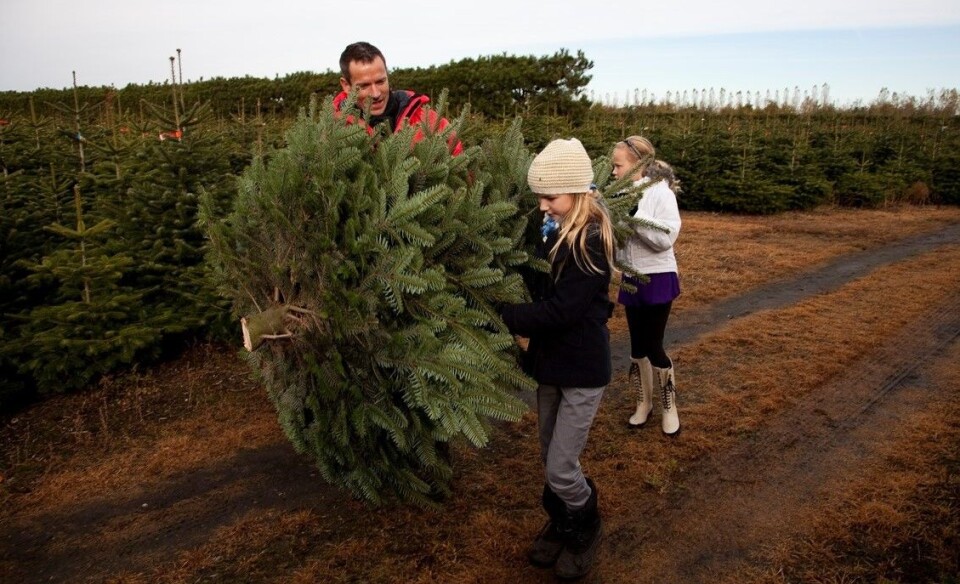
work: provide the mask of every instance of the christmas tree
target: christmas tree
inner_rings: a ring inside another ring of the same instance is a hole
[[[526,186],[526,172],[533,155],[524,147],[519,120],[504,135],[451,157],[448,144],[452,133],[461,129],[466,113],[441,133],[426,125],[407,128],[395,134],[373,133],[337,118],[328,100],[322,109],[314,102],[288,130],[285,147],[257,157],[241,177],[233,211],[220,221],[212,200],[204,199],[201,210],[211,242],[210,260],[220,285],[241,320],[250,363],[270,394],[283,428],[297,450],[313,456],[325,480],[375,504],[393,495],[405,501],[429,506],[450,492],[452,472],[448,443],[462,439],[479,448],[488,442],[491,420],[517,420],[525,408],[517,393],[535,384],[516,367],[516,345],[496,313],[497,303],[524,301],[527,292],[517,270],[531,264],[527,241],[529,215],[537,206]],[[426,136],[414,141],[418,129]]]
[[[216,296],[213,286],[208,283],[204,259],[206,239],[197,223],[200,192],[207,193],[220,209],[231,196],[235,179],[230,170],[227,154],[217,132],[212,129],[213,121],[208,104],[197,102],[181,113],[174,102],[174,116],[170,117],[163,108],[148,105],[161,129],[148,140],[142,140],[117,174],[123,173],[123,191],[109,188],[117,180],[110,174],[101,173],[95,185],[102,191],[115,193],[108,208],[109,216],[116,219],[116,236],[111,243],[114,252],[127,252],[136,261],[124,277],[144,293],[144,302],[163,325],[163,335],[194,334],[212,326],[226,307]]]
[[[55,303],[36,307],[31,310],[20,332],[21,342],[6,349],[16,351],[22,372],[32,375],[41,393],[71,390],[81,387],[99,375],[134,361],[140,351],[153,345],[159,335],[159,330],[142,308],[142,295],[120,281],[134,260],[123,254],[109,254],[104,251],[103,240],[115,226],[110,220],[102,220],[88,228],[84,220],[83,204],[79,186],[74,186],[76,226],[71,228],[54,222],[46,230],[68,239],[73,245],[45,256],[41,262],[30,266],[33,273],[28,279],[51,279],[59,285]]]

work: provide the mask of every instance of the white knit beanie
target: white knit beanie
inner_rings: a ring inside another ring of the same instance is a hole
[[[574,137],[568,140],[558,139],[551,142],[535,157],[529,168],[527,178],[530,189],[538,195],[578,194],[588,192],[593,181],[593,171],[591,161],[581,142]]]

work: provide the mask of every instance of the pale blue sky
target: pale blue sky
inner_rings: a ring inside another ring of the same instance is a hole
[[[499,0],[466,3],[426,0],[415,3],[390,1],[262,0],[0,0],[0,91],[69,87],[74,69],[81,85],[123,85],[170,79],[169,57],[182,49],[184,79],[243,76],[272,77],[294,72],[335,70],[340,51],[350,42],[364,39],[382,48],[391,67],[425,67],[467,57],[504,53],[546,55],[560,49],[583,50],[595,64],[590,88],[596,97],[646,88],[661,98],[667,91],[725,87],[728,91],[760,91],[828,84],[832,101],[840,106],[855,100],[873,101],[881,88],[922,96],[929,89],[960,87],[960,0],[807,0],[790,4],[765,0],[673,0],[657,4],[640,2],[591,4],[578,0],[529,1]]]
[[[846,105],[858,99],[866,103],[876,99],[881,89],[923,97],[928,89],[960,88],[960,25],[906,28],[835,29],[744,33],[688,37],[603,41],[585,44],[582,48],[595,63],[593,88],[596,99],[616,96],[621,104],[628,94],[633,100],[633,88],[646,89],[661,98],[668,92],[724,88],[729,91],[773,92],[787,88],[792,92],[797,85],[804,92],[828,83],[830,99],[836,105]]]

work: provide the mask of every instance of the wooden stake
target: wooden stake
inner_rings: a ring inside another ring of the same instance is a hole
[[[74,108],[75,136],[75,140],[78,146],[79,153],[80,167],[81,172],[85,172],[85,158],[82,138],[80,126],[80,113],[78,97],[78,91],[76,79],[76,72],[72,71],[73,83]]]
[[[181,53],[181,49],[177,47],[176,51],[177,55],[177,61],[179,73],[180,99],[181,110],[185,112],[184,92],[183,88],[182,67]]]
[[[175,57],[171,56],[170,58],[171,73],[173,97],[173,103],[175,118],[176,130],[180,130],[180,117],[178,103],[178,98],[176,76],[174,69],[174,65]]]

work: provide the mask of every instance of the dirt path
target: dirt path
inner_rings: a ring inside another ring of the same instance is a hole
[[[942,245],[960,243],[960,224],[953,224],[941,230],[907,238],[887,246],[844,255],[819,268],[798,274],[791,279],[773,282],[741,295],[730,298],[714,304],[703,310],[672,314],[664,341],[669,345],[689,342],[698,336],[715,329],[731,319],[740,318],[761,310],[781,308],[799,302],[812,295],[827,293],[882,266],[904,260]],[[613,345],[614,370],[629,367],[629,346],[623,342]]]
[[[946,358],[947,349],[960,338],[960,290],[952,300],[899,334],[878,351],[848,368],[845,374],[820,387],[794,407],[779,414],[756,435],[688,470],[688,486],[651,516],[657,518],[657,529],[650,529],[636,545],[614,547],[618,560],[636,564],[637,582],[713,582],[761,550],[790,535],[800,513],[833,482],[855,473],[884,446],[891,429],[910,413],[923,408],[930,391],[946,391],[924,373],[931,363]],[[615,532],[608,534],[610,543],[620,540]]]
[[[923,374],[929,363],[944,359],[948,348],[960,338],[960,290],[952,299],[862,361],[851,365],[844,376],[822,386],[792,409],[782,412],[761,431],[730,450],[701,462],[685,474],[692,478],[685,489],[650,516],[657,517],[657,528],[646,531],[639,542],[635,536],[621,539],[632,543],[617,547],[618,533],[608,533],[610,552],[621,561],[635,564],[636,582],[713,582],[792,532],[793,518],[833,480],[846,476],[875,452],[898,419],[921,405],[934,382]],[[667,344],[687,343],[729,321],[762,310],[787,307],[813,295],[827,293],[875,269],[942,246],[960,244],[960,224],[936,232],[912,237],[884,247],[842,256],[827,265],[785,281],[775,282],[701,310],[680,315],[670,323]],[[630,348],[622,343],[614,348],[614,366],[627,367]]]
[[[662,525],[677,527],[648,535],[634,545],[644,547],[641,555],[631,542],[618,547],[616,532],[607,534],[606,553],[628,562],[637,561],[645,582],[710,582],[710,574],[721,572],[747,556],[749,551],[787,531],[793,509],[789,503],[770,508],[770,501],[799,501],[813,496],[841,466],[854,465],[869,453],[872,440],[898,412],[922,398],[922,388],[903,389],[900,381],[918,374],[923,387],[922,362],[939,358],[940,352],[960,334],[960,296],[902,335],[912,343],[893,341],[885,351],[850,369],[849,375],[819,389],[812,398],[776,418],[757,438],[706,461],[690,472],[702,477],[679,499],[665,502]],[[140,491],[89,502],[62,515],[18,516],[0,524],[0,559],[18,568],[19,574],[0,574],[0,582],[64,582],[93,578],[105,579],[120,572],[142,572],[199,544],[249,510],[283,511],[300,508],[322,509],[333,524],[349,520],[336,492],[318,488],[313,468],[285,442],[262,448],[242,450],[221,464],[162,484],[148,483]],[[906,259],[942,245],[960,245],[960,224],[933,233],[906,239],[878,249],[849,254],[826,266],[719,303],[703,311],[678,314],[671,324],[667,343],[684,343],[757,310],[789,306],[811,295],[827,292],[880,266]],[[623,369],[628,358],[626,338],[614,342],[614,367]],[[727,502],[721,507],[712,504],[720,497]],[[682,574],[682,578],[667,578],[667,574]]]
[[[336,493],[329,489],[319,489],[315,471],[305,459],[296,455],[287,441],[260,448],[243,450],[220,464],[166,482],[145,484],[143,489],[119,498],[112,492],[108,498],[92,500],[66,514],[33,516],[28,522],[18,522],[0,529],[0,539],[14,562],[30,570],[8,581],[0,574],[0,582],[72,582],[80,575],[105,577],[123,571],[146,571],[177,553],[203,544],[219,529],[230,525],[252,509],[285,511],[302,507],[334,507]]]

